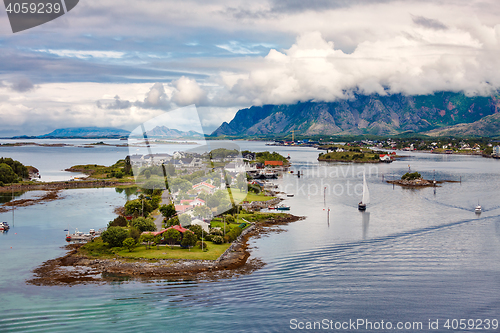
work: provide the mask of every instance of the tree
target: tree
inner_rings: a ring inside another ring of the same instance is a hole
[[[163,233],[164,237],[164,238],[170,246],[174,245],[175,243],[180,241],[181,239],[181,234],[179,231],[172,228]]]
[[[203,218],[208,218],[211,214],[211,209],[204,205],[200,205],[195,207],[194,208],[194,214]]]
[[[151,171],[149,170],[145,170],[144,175],[146,179],[149,179],[151,176]]]
[[[120,215],[117,217],[112,221],[108,224],[108,227],[113,226],[117,226],[126,227],[128,224],[128,222],[124,216]]]
[[[148,199],[135,199],[135,200],[131,200],[126,203],[125,206],[125,213],[128,215],[135,215],[133,214],[148,216],[151,211],[153,211],[152,207]],[[144,207],[144,212],[143,210]]]
[[[156,226],[154,223],[153,219],[150,218],[138,217],[131,221],[131,226],[138,229],[142,232],[147,231],[156,231]]]
[[[142,234],[139,240],[142,243],[146,243],[146,249],[149,249],[150,247],[150,243],[154,241],[155,236],[153,234],[149,233],[145,233],[143,234]]]
[[[168,176],[174,176],[175,174],[175,167],[174,165],[170,163],[171,164],[169,164],[165,167],[165,171]]]
[[[180,190],[184,192],[186,192],[192,189],[192,183],[184,179],[180,178],[174,178],[169,181],[169,186],[172,192],[176,192]]]
[[[163,240],[163,236],[164,235],[160,234],[155,237],[154,238],[153,242],[157,247],[157,249],[159,249],[159,245],[162,241]]]
[[[138,242],[140,237],[142,233],[140,230],[132,227],[132,228],[129,229],[129,237],[133,238],[136,242]]]
[[[190,248],[196,245],[197,239],[195,234],[191,231],[185,231],[181,242],[181,246]]]
[[[237,186],[241,191],[245,191],[247,188],[247,182],[245,174],[241,173],[237,175],[236,182]]]
[[[207,198],[206,203],[208,207],[213,208],[217,207],[219,205],[220,201],[218,198],[213,195],[212,195]]]
[[[190,230],[196,235],[197,239],[202,239],[202,233],[203,235],[202,227],[199,225],[192,225],[187,228]]]
[[[109,227],[107,230],[102,233],[101,237],[104,242],[108,243],[110,247],[121,247],[123,243],[123,241],[127,238],[129,234],[127,230],[121,227]]]
[[[165,218],[169,219],[173,217],[176,213],[175,206],[172,204],[168,204],[170,205],[162,205],[159,209],[161,213]]]
[[[166,226],[168,227],[176,225],[180,225],[180,222],[178,217],[176,216],[170,219],[166,222]]]
[[[129,237],[123,241],[123,246],[127,248],[131,253],[134,248],[135,248],[136,244],[135,240],[133,238]]]
[[[9,165],[5,163],[1,163],[0,166],[0,181],[2,181],[4,183],[10,183],[17,182],[17,176]]]
[[[179,221],[181,225],[181,226],[185,226],[190,225],[191,221],[191,217],[190,216],[186,214],[183,214],[179,216]]]

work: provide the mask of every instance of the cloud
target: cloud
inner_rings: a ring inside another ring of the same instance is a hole
[[[179,106],[184,106],[192,104],[200,105],[204,105],[207,101],[207,92],[202,89],[195,80],[188,78],[184,76],[173,82],[173,84],[177,90],[173,93],[172,100],[175,103]]]
[[[119,109],[119,110],[131,108],[132,104],[130,101],[126,100],[121,100],[119,96],[117,95],[113,98],[115,99],[113,103],[107,104],[103,104],[99,99],[96,103],[96,104],[98,108],[111,110],[114,109]]]
[[[418,28],[384,40],[360,43],[353,53],[348,54],[336,48],[333,42],[325,40],[319,32],[306,33],[298,37],[296,43],[287,50],[281,51],[273,50],[246,74],[220,74],[227,90],[225,98],[231,96],[240,103],[244,101],[249,104],[285,104],[311,100],[322,101],[332,101],[339,98],[349,98],[353,91],[365,94],[376,94],[401,93],[410,95],[419,94],[431,94],[436,91],[462,91],[470,95],[486,95],[500,88],[500,73],[494,69],[500,67],[500,60],[494,56],[500,51],[500,26],[489,28],[482,26],[483,34],[477,33],[475,38],[469,31],[460,29],[434,30]],[[490,45],[484,45],[487,40]]]
[[[414,23],[423,27],[425,27],[436,30],[444,30],[448,29],[448,27],[439,21],[434,19],[430,19],[422,16],[412,16],[412,19]]]
[[[20,92],[27,92],[32,90],[36,88],[35,87],[32,82],[28,78],[24,77],[19,77],[14,79],[13,79],[10,85],[10,87],[13,91]]]
[[[169,95],[167,95],[163,84],[158,82],[151,87],[149,91],[146,95],[143,102],[138,101],[134,104],[142,108],[161,109],[171,109],[170,99]]]

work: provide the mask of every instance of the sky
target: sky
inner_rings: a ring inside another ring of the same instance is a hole
[[[290,104],[302,101],[331,101],[353,97],[353,93],[370,94],[431,94],[437,91],[461,91],[468,95],[488,95],[500,88],[500,7],[495,0],[392,1],[388,0],[256,0],[251,2],[238,0],[136,1],[115,0],[111,1],[80,0],[79,4],[68,13],[46,24],[13,34],[3,6],[0,11],[0,137],[19,135],[41,135],[58,128],[81,126],[110,126],[131,130],[143,123],[166,112],[194,104],[198,110],[204,131],[209,134],[224,121],[230,121],[239,109],[266,104]]]

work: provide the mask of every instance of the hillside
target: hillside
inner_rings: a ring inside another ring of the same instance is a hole
[[[165,126],[157,126],[151,130],[147,132],[148,137],[157,138],[166,138],[170,139],[185,138],[198,138],[200,139],[205,138],[203,134],[193,131],[182,131],[175,129],[171,129]]]
[[[432,130],[424,133],[425,134],[431,136],[459,136],[463,137],[467,136],[496,137],[500,137],[500,112],[492,115],[487,116],[475,122],[468,124],[460,124],[453,126],[442,128]]]
[[[57,129],[48,134],[37,136],[37,138],[111,138],[126,137],[131,133],[128,131],[111,127],[74,127],[72,128],[67,128]]]
[[[405,96],[400,94],[385,96],[372,95],[368,96],[356,95],[352,100],[340,100],[333,102],[303,102],[292,105],[267,105],[239,110],[231,122],[225,122],[211,134],[218,137],[229,136],[241,137],[250,136],[271,136],[287,134],[294,130],[296,134],[309,135],[356,135],[361,134],[384,135],[393,135],[405,132],[422,132],[463,123],[472,123],[497,112],[500,102],[496,97],[468,97],[461,93],[441,92],[433,95],[421,96]]]

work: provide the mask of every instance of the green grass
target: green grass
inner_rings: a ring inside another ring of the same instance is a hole
[[[347,152],[332,152],[319,156],[318,161],[327,161],[338,162],[336,161],[345,162],[379,162],[379,156],[378,154],[362,152],[355,152],[349,151]]]
[[[211,242],[206,242],[209,251],[204,252],[200,249],[196,247],[190,249],[185,249],[178,247],[160,246],[158,251],[155,245],[148,249],[147,250],[145,245],[140,245],[130,252],[126,249],[122,249],[115,251],[116,254],[123,257],[133,259],[177,259],[200,260],[217,260],[231,244],[230,243],[218,244],[214,244]]]

